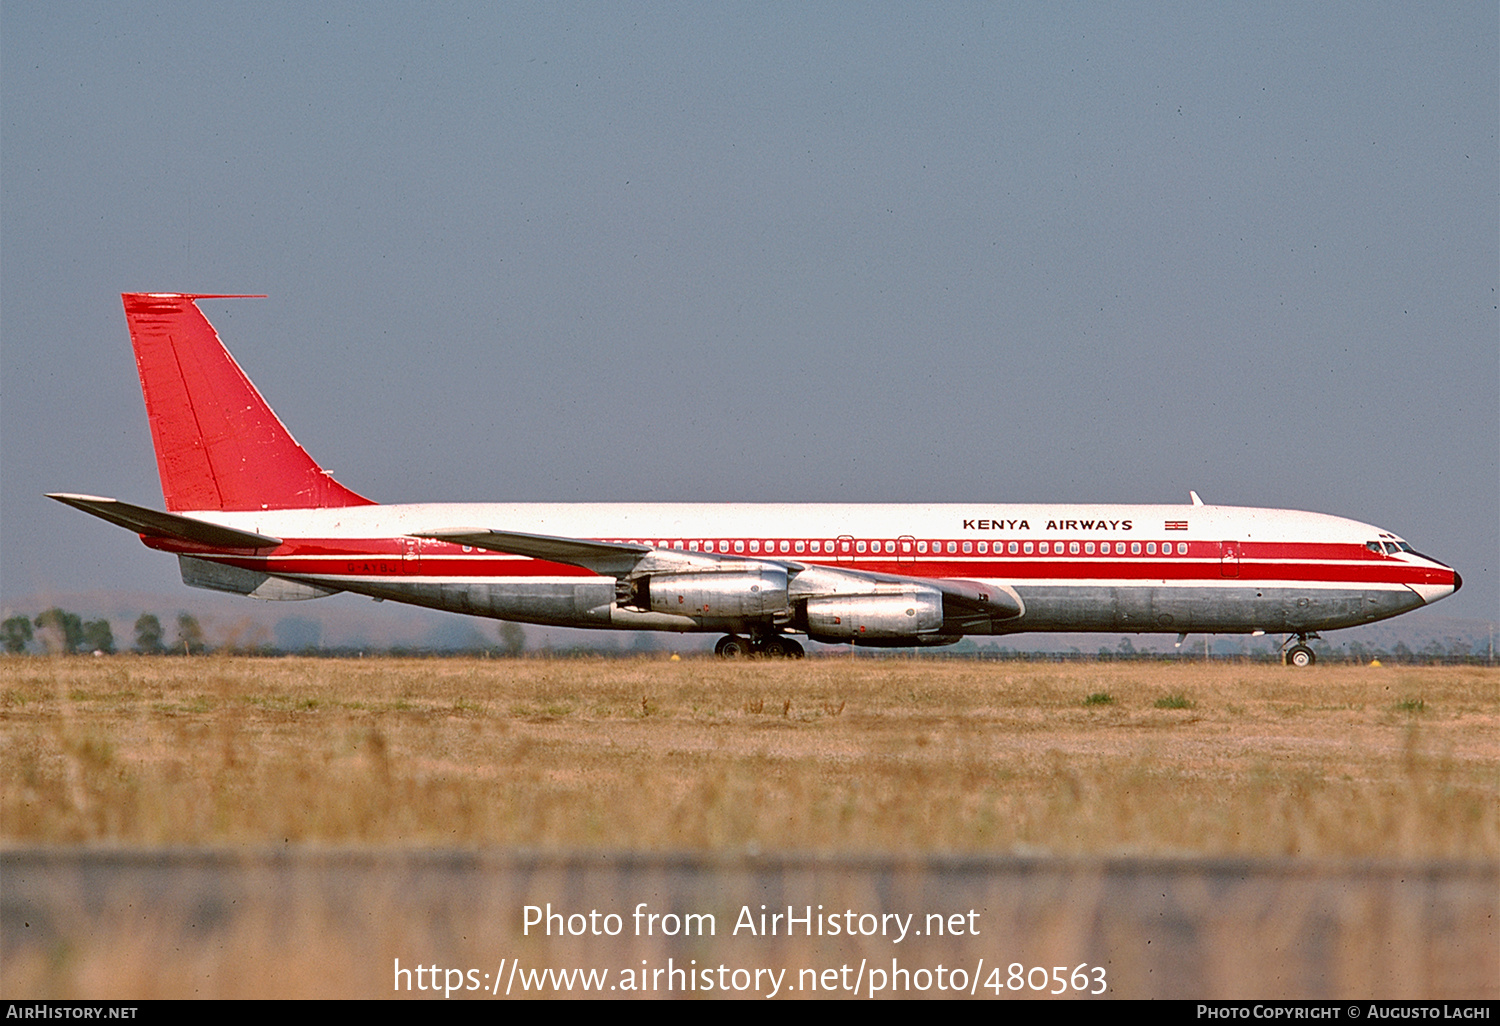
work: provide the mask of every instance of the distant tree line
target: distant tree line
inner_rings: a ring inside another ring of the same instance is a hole
[[[175,637],[169,641],[161,620],[155,613],[142,613],[134,623],[132,651],[145,655],[202,655],[214,651],[226,654],[259,655],[294,654],[338,656],[373,654],[416,655],[449,654],[495,654],[514,657],[525,653],[527,636],[519,624],[503,621],[498,624],[498,644],[489,644],[476,631],[473,643],[459,649],[404,646],[376,649],[369,646],[326,647],[318,644],[319,624],[292,617],[283,645],[272,645],[253,637],[248,639],[232,637],[215,648],[209,645],[197,617],[185,612],[177,615]],[[109,621],[103,618],[85,621],[77,614],[54,606],[33,617],[15,614],[0,621],[0,641],[6,654],[115,654],[119,650]]]
[[[489,643],[476,631],[461,647],[404,645],[381,648],[365,645],[328,646],[319,644],[320,624],[295,617],[278,624],[278,644],[233,637],[212,648],[196,616],[185,612],[177,614],[175,635],[170,641],[158,615],[144,612],[134,622],[132,652],[148,655],[202,655],[214,651],[226,654],[257,655],[299,654],[338,657],[369,655],[422,656],[498,655],[517,658],[527,651],[527,636],[519,624],[503,621],[498,624],[498,644]],[[1159,662],[1163,661],[1280,662],[1280,650],[1275,640],[1220,636],[1212,638],[1206,653],[1201,635],[1168,652],[1137,649],[1129,637],[1122,637],[1114,647],[1102,646],[1096,652],[1016,650],[997,641],[983,643],[969,637],[955,645],[929,649],[838,649],[834,651],[860,658],[900,658],[1047,661]],[[34,616],[12,615],[0,622],[0,642],[7,654],[115,654],[118,650],[110,623],[104,618],[85,621],[76,614],[54,606]],[[1352,640],[1341,645],[1318,639],[1309,642],[1321,663],[1339,663],[1415,665],[1487,664],[1493,659],[1489,641],[1452,637],[1430,641],[1415,650],[1400,640],[1388,649]],[[563,648],[548,647],[543,654],[552,657],[651,655],[667,651],[658,635],[639,631],[628,648],[586,642]]]
[[[0,622],[0,640],[7,654],[23,654],[33,645],[44,654],[115,654],[118,648],[108,619],[84,621],[78,614],[53,606],[32,618],[22,615],[13,615]],[[175,642],[170,647],[166,644],[164,628],[156,614],[143,613],[134,624],[134,651],[144,654],[161,654],[172,652],[193,655],[208,652],[203,631],[196,617],[187,613],[178,614]]]

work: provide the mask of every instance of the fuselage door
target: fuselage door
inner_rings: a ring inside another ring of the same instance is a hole
[[[837,546],[836,554],[838,563],[848,563],[853,561],[854,555],[854,540],[852,536],[846,535],[842,535],[838,537],[836,544]]]
[[[407,574],[416,574],[420,572],[420,539],[408,538],[401,538],[402,573]]]
[[[1228,578],[1237,578],[1240,574],[1241,543],[1234,541],[1222,541],[1221,546],[1221,576]]]
[[[899,563],[910,563],[915,561],[916,542],[913,536],[903,535],[897,541],[897,557]]]

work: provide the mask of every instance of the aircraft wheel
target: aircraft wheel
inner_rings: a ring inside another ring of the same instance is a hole
[[[802,658],[805,654],[800,644],[787,637],[780,635],[766,638],[757,648],[758,653],[768,658]]]
[[[721,639],[715,646],[715,652],[718,657],[726,659],[740,659],[749,657],[751,653],[751,644],[745,639],[732,634]]]
[[[1299,644],[1289,649],[1286,653],[1284,659],[1286,665],[1302,668],[1313,665],[1316,661],[1315,653],[1307,646]]]

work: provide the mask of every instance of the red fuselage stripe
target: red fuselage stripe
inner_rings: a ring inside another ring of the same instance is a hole
[[[1033,580],[1202,581],[1310,581],[1358,584],[1452,584],[1452,571],[1374,554],[1362,546],[1348,544],[1237,542],[1238,559],[1224,559],[1218,541],[1189,541],[1187,554],[1174,555],[1083,554],[1060,556],[960,553],[781,553],[778,539],[771,539],[778,551],[756,553],[732,551],[735,539],[695,539],[713,544],[716,555],[747,559],[788,559],[811,564],[922,578],[1002,578],[1020,583]],[[241,567],[279,574],[358,577],[419,575],[460,579],[595,576],[591,571],[576,566],[478,550],[465,552],[460,545],[424,540],[413,553],[410,539],[292,539],[268,553],[229,553],[162,538],[142,538],[152,548],[210,557]],[[731,552],[717,552],[720,540],[729,541]],[[768,539],[757,537],[763,549]]]

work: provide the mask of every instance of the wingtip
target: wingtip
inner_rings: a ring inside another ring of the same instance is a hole
[[[116,503],[120,500],[112,498],[79,493],[44,493],[44,496],[66,504],[71,504],[80,502],[89,503]]]

